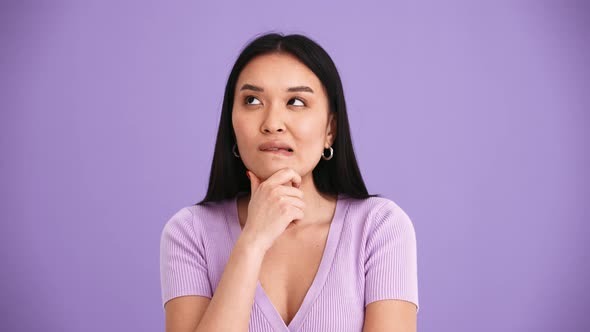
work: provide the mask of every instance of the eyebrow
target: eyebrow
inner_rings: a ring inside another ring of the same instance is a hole
[[[297,86],[295,87],[291,87],[286,90],[288,92],[305,92],[314,93],[312,89],[310,87],[306,86]],[[264,92],[264,89],[260,87],[250,84],[244,84],[240,89],[240,91],[245,90],[250,90],[260,92]]]

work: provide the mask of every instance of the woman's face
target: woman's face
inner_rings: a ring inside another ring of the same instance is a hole
[[[282,168],[290,167],[303,177],[311,172],[320,160],[323,151],[332,145],[336,132],[336,118],[329,111],[328,98],[320,81],[311,70],[292,55],[275,53],[256,57],[247,64],[239,75],[236,86],[232,114],[232,122],[237,141],[237,150],[245,166],[263,180]],[[264,143],[279,142],[289,147],[292,151],[283,150],[277,151],[263,151],[260,146]]]

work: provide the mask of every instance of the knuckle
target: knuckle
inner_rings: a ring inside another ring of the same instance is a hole
[[[270,189],[270,193],[273,195],[278,195],[279,190],[280,188],[276,186]]]
[[[279,209],[280,213],[283,214],[287,214],[289,211],[289,207],[284,205],[281,205]]]

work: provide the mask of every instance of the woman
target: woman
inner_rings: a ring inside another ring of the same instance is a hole
[[[392,200],[368,194],[360,173],[353,150],[341,80],[332,59],[317,43],[302,35],[284,35],[272,33],[258,37],[245,47],[238,58],[227,81],[207,194],[201,202],[182,209],[172,216],[163,229],[161,240],[161,284],[167,331],[415,331],[418,306],[416,240],[413,225],[406,213]]]

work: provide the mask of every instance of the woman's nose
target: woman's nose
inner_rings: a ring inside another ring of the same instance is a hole
[[[265,117],[262,124],[262,128],[263,132],[280,132],[284,131],[284,120],[283,118],[284,114],[284,110],[279,107],[281,106],[275,106],[269,108],[266,112]]]

